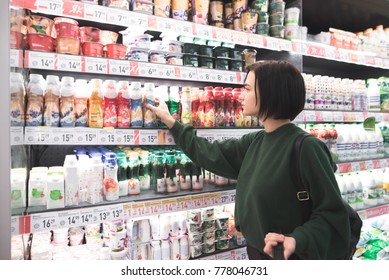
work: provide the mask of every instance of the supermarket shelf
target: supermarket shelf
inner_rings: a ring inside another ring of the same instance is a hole
[[[223,250],[216,250],[215,252],[207,254],[202,254],[201,256],[193,258],[190,258],[190,260],[248,260],[247,249],[246,251],[246,246],[242,246],[230,245],[231,246],[229,249]]]
[[[29,9],[39,13],[62,16],[126,27],[137,28],[180,35],[195,36],[207,39],[215,40],[277,51],[288,51],[303,55],[331,60],[344,62],[378,68],[389,69],[389,59],[374,56],[370,53],[358,52],[344,49],[340,49],[327,45],[305,41],[291,41],[264,36],[204,25],[181,21],[177,25],[177,20],[117,9],[66,0],[48,0],[43,2],[38,0],[33,1],[11,0],[10,6]]]
[[[25,216],[13,216],[11,222],[11,229],[13,235],[38,232],[42,231],[81,225],[105,222],[120,219],[140,218],[152,215],[171,213],[193,209],[227,204],[235,202],[235,190],[232,186],[216,188],[218,187],[204,187],[206,192],[188,195],[194,191],[184,191],[174,194],[176,196],[160,195],[155,199],[156,195],[153,191],[153,196],[148,196],[152,198],[142,198],[146,200],[120,203],[120,200],[109,205],[105,204],[76,206],[84,208],[73,209],[75,208],[42,210]],[[123,198],[124,200],[133,199],[142,199],[141,197],[133,196]],[[29,210],[35,208],[44,208],[42,207],[30,207]]]
[[[21,68],[23,67],[23,50],[19,49],[10,49],[10,67],[14,67]]]
[[[389,214],[389,203],[387,204],[377,206],[362,210],[359,210],[357,211],[361,218],[362,219],[368,219],[373,218],[384,215]]]
[[[383,158],[385,159],[364,160],[345,163],[337,163],[337,167],[338,167],[337,173],[343,173],[356,172],[368,170],[386,168],[389,164],[389,158]]]
[[[296,123],[329,122],[337,122],[341,123],[348,122],[362,122],[368,117],[375,117],[377,122],[385,121],[389,121],[389,114],[385,112],[366,112],[344,111],[336,111],[314,110],[304,110],[295,118],[294,122]]]
[[[138,129],[134,128],[124,129],[65,127],[44,127],[25,127],[23,137],[23,127],[11,127],[11,139],[12,145],[101,145],[175,145],[173,137],[167,129]],[[230,138],[239,138],[245,134],[259,130],[259,128],[234,128],[226,129],[222,128],[204,129],[198,128],[198,135],[206,138],[211,142],[218,140],[224,140]]]
[[[192,67],[163,64],[125,60],[109,59],[96,57],[72,55],[53,53],[48,52],[30,51],[26,50],[24,53],[24,68],[57,71],[64,71],[82,73],[125,76],[175,80],[182,80],[204,82],[214,82],[222,84],[242,84],[244,80],[246,73],[240,72]]]

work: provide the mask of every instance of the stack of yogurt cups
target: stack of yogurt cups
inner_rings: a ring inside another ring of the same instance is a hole
[[[285,29],[284,25],[285,9],[285,2],[283,1],[276,0],[272,0],[270,1],[269,10],[269,25],[270,23],[269,32],[271,37],[274,37],[283,39],[284,37]]]
[[[300,9],[296,7],[290,7],[292,8],[287,8],[285,11],[285,39],[291,40],[296,39],[300,39],[300,30],[299,21],[300,13]]]

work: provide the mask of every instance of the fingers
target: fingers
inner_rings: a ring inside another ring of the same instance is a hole
[[[267,233],[264,239],[265,243],[264,252],[268,255],[272,257],[273,257],[273,247],[277,245],[279,243],[283,243],[285,239],[285,236],[281,234],[273,233]]]
[[[264,252],[265,253],[270,256],[273,257],[273,247],[277,245],[278,243],[275,241],[269,241],[265,243]]]

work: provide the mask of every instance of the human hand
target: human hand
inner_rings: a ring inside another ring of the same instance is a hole
[[[271,232],[266,235],[264,239],[265,243],[264,251],[265,253],[273,258],[273,247],[277,245],[279,243],[283,243],[284,249],[284,258],[285,260],[289,258],[294,252],[296,247],[296,242],[294,238],[293,237],[289,237],[281,234]]]
[[[160,118],[162,122],[166,124],[169,129],[172,128],[175,122],[175,119],[171,116],[167,105],[164,101],[160,101],[160,103],[158,107],[153,106],[147,103],[145,103],[145,107],[151,110]]]

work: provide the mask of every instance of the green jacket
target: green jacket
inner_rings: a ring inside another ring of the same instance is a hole
[[[229,139],[224,141],[211,143],[205,139],[196,136],[196,130],[191,126],[184,126],[177,121],[170,130],[178,146],[198,165],[218,175],[230,178],[237,179],[235,210],[235,223],[246,239],[249,245],[263,252],[265,235],[269,232],[276,232],[294,237],[296,241],[296,250],[292,258],[317,259],[336,259],[346,254],[350,236],[350,230],[347,211],[344,207],[338,186],[331,166],[332,159],[326,145],[317,138],[309,137],[305,140],[301,151],[302,175],[306,185],[310,185],[310,194],[313,208],[310,220],[303,224],[300,205],[296,197],[296,187],[292,182],[290,163],[294,140],[303,131],[293,124],[287,124],[270,133],[263,130],[247,134],[239,139]]]

